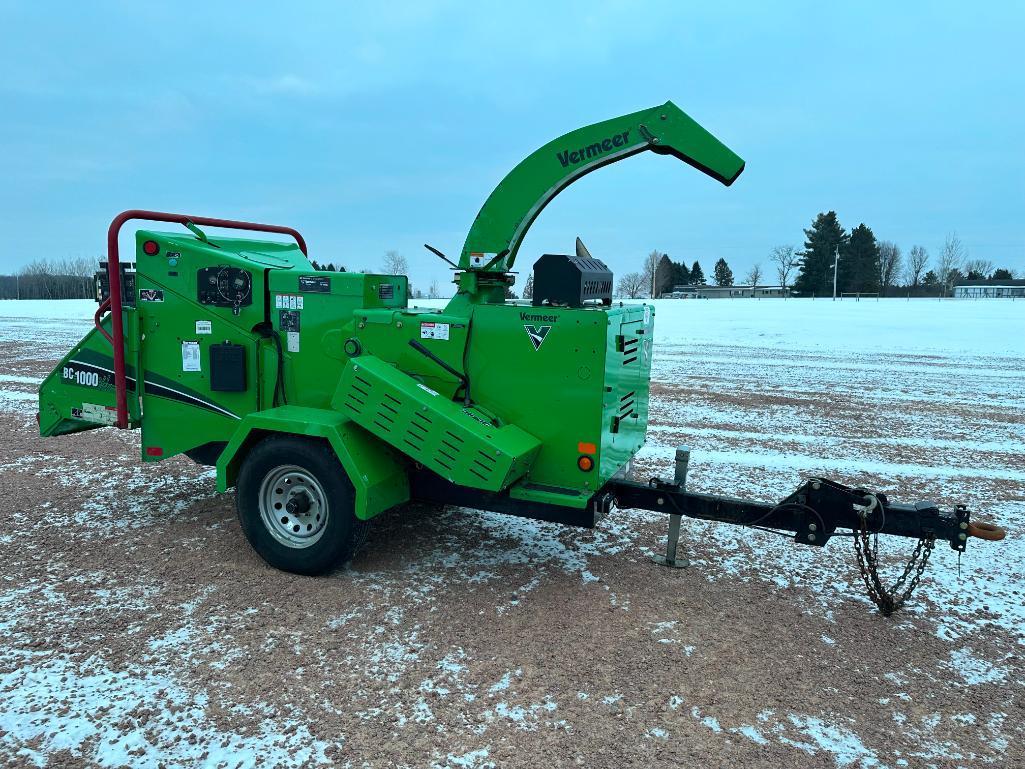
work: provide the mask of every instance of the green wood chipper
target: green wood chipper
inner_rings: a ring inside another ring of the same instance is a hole
[[[45,437],[104,427],[141,430],[141,460],[152,463],[180,454],[216,468],[218,491],[235,488],[237,514],[249,543],[273,567],[306,574],[326,573],[349,557],[369,519],[409,502],[451,504],[592,528],[614,505],[664,512],[670,516],[670,537],[661,564],[683,565],[676,550],[682,516],[784,531],[798,543],[820,546],[841,533],[855,538],[868,587],[886,612],[905,597],[879,583],[869,537],[881,533],[916,538],[919,570],[937,539],[962,552],[969,537],[998,538],[998,528],[971,521],[967,509],[891,503],[884,495],[813,477],[780,503],[767,504],[689,492],[685,488],[687,452],[680,450],[674,480],[631,481],[631,459],[644,443],[648,414],[654,308],[612,301],[612,273],[578,241],[575,254],[545,254],[534,265],[532,302],[506,300],[522,238],[544,207],[574,180],[606,165],[648,151],[682,160],[727,186],[745,169],[740,158],[671,102],[578,129],[541,147],[515,167],[493,191],[471,226],[457,263],[428,246],[454,269],[455,295],[444,309],[410,307],[406,276],[325,272],[314,269],[301,234],[287,227],[139,210],[122,212],[109,226],[107,259],[97,277],[96,327],[62,360],[40,386],[39,427]],[[131,220],[177,223],[183,232],[138,231],[133,262],[119,258],[118,233]],[[242,238],[213,237],[203,226],[261,234]],[[290,242],[262,237],[267,233],[289,236]]]

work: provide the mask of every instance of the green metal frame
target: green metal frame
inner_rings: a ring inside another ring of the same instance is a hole
[[[365,520],[409,500],[409,485],[405,458],[337,411],[297,406],[282,406],[248,415],[237,428],[219,457],[216,466],[218,491],[224,492],[235,485],[240,465],[248,450],[260,440],[270,435],[296,435],[325,440],[331,447],[355,488],[356,517]]]

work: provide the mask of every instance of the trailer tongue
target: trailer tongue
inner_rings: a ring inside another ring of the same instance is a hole
[[[669,101],[660,106],[578,129],[528,155],[493,191],[470,229],[457,263],[428,247],[453,267],[457,293],[444,309],[409,307],[406,276],[321,272],[312,267],[302,235],[288,227],[148,211],[125,211],[111,223],[95,328],[66,356],[40,387],[40,432],[46,437],[108,426],[141,429],[142,461],[158,461],[181,453],[216,467],[219,491],[234,487],[241,526],[253,547],[270,565],[304,574],[324,573],[350,556],[368,519],[411,501],[458,505],[592,527],[615,505],[664,512],[670,516],[670,538],[660,562],[675,567],[681,520],[691,517],[788,533],[798,543],[819,546],[840,535],[853,537],[866,586],[884,614],[898,609],[918,581],[936,540],[964,552],[968,538],[1001,539],[1002,529],[972,521],[968,510],[891,503],[881,494],[813,478],[776,505],[693,493],[685,489],[686,455],[681,454],[674,481],[634,482],[624,474],[646,437],[654,307],[612,303],[612,273],[578,241],[574,255],[546,254],[535,263],[533,303],[505,300],[524,233],[547,204],[573,181],[603,166],[648,150],[678,158],[728,186],[743,172],[744,161]],[[918,540],[914,558],[893,588],[882,585],[873,539],[881,533]],[[119,259],[118,232],[133,218],[184,225],[188,233],[138,231],[133,262]],[[295,243],[213,236],[201,226],[288,235]]]

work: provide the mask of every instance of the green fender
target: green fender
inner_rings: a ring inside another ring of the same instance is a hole
[[[282,406],[250,414],[244,418],[218,459],[216,466],[218,491],[224,492],[236,484],[238,472],[249,448],[269,433],[294,434],[327,440],[354,486],[357,518],[365,520],[409,500],[409,484],[404,459],[387,445],[337,411],[295,406]]]

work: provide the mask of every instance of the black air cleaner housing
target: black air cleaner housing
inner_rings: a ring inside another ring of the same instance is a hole
[[[613,280],[613,274],[604,263],[592,257],[584,257],[559,254],[544,254],[534,265],[533,306],[545,304],[578,307],[589,301],[598,301],[606,305],[611,304]]]

